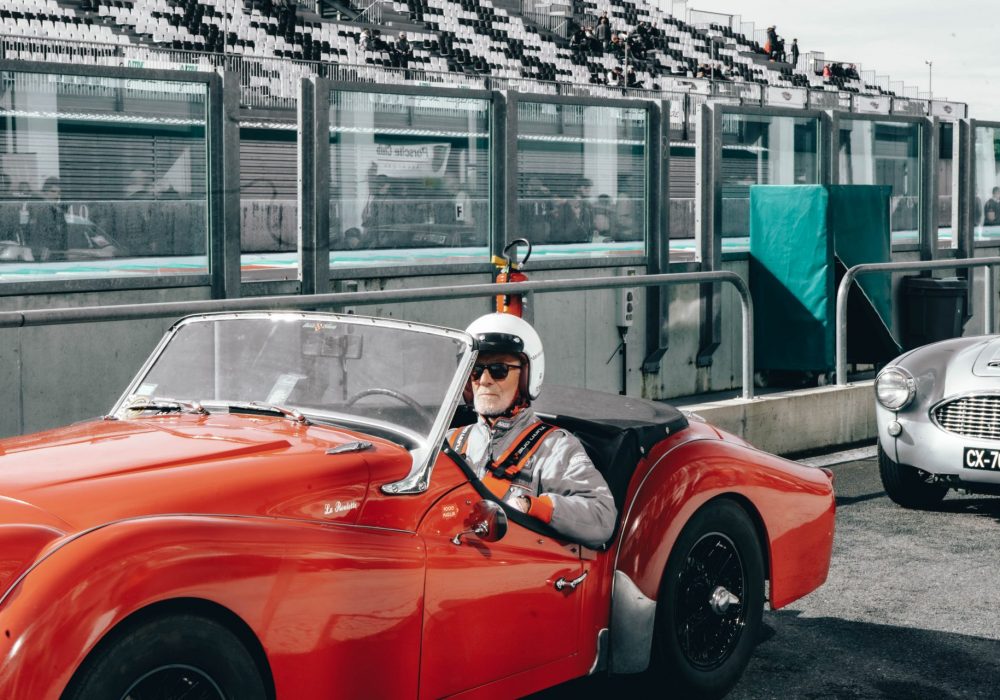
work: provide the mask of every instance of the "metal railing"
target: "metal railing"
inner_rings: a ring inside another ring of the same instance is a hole
[[[987,257],[970,259],[877,263],[869,263],[856,265],[848,269],[839,286],[836,301],[836,321],[835,370],[836,384],[841,387],[847,384],[847,362],[846,358],[847,326],[846,314],[848,293],[857,275],[878,272],[921,271],[926,270],[984,267],[992,267],[1000,265],[1000,257]],[[984,276],[984,332],[991,335],[994,330],[994,287],[992,275],[988,271]]]
[[[152,303],[0,312],[0,328],[17,328],[78,323],[102,322],[159,318],[211,312],[361,306],[383,303],[411,302],[495,296],[499,294],[519,293],[530,294],[621,288],[669,286],[693,284],[729,283],[735,287],[741,299],[742,323],[742,398],[753,399],[753,310],[749,287],[743,278],[731,271],[708,271],[702,272],[604,277],[547,281],[416,288],[401,290],[346,292],[311,295]]]
[[[383,15],[382,8],[384,0],[374,0],[356,15],[351,21],[356,22],[375,24],[381,24]]]

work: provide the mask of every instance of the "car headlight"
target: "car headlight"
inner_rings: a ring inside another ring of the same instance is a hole
[[[887,409],[895,411],[906,407],[912,400],[915,394],[915,381],[910,373],[898,366],[894,366],[884,369],[875,380],[875,391],[878,402]]]

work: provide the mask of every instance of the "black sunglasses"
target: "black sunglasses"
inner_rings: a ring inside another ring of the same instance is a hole
[[[520,369],[523,365],[497,362],[486,364],[475,364],[472,369],[471,375],[474,380],[480,380],[485,370],[488,370],[491,377],[495,380],[504,380],[508,375],[511,369]]]

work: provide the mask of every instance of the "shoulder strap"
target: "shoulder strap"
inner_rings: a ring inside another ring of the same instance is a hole
[[[529,458],[534,454],[544,437],[556,427],[539,421],[525,429],[507,451],[495,460],[489,469],[496,478],[504,478],[510,480],[522,469]]]
[[[459,429],[454,430],[449,438],[449,442],[453,450],[464,457],[467,449],[468,438],[476,423],[473,423]]]
[[[493,462],[487,470],[482,480],[485,486],[498,498],[502,499],[506,494],[515,476],[523,469],[527,462],[537,450],[545,436],[555,429],[555,426],[546,424],[539,421],[525,429],[511,447],[502,455]]]

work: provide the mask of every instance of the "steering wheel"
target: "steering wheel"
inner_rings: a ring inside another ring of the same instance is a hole
[[[346,399],[345,406],[351,406],[359,400],[365,397],[373,395],[384,395],[395,399],[405,404],[411,408],[419,415],[430,424],[433,424],[434,418],[430,413],[413,398],[406,394],[394,389],[382,387],[371,387],[358,392]]]

